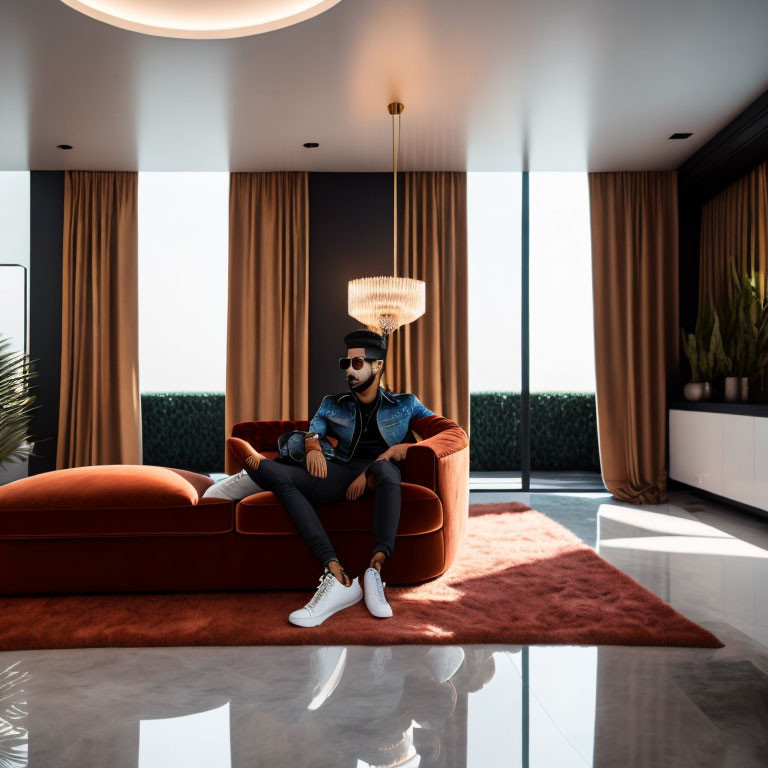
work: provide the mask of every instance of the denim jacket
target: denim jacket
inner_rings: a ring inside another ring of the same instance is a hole
[[[361,435],[362,429],[362,420],[357,396],[350,391],[335,395],[325,396],[309,426],[309,431],[321,434],[320,442],[324,455],[328,458],[334,457],[338,460],[345,462],[350,460]],[[390,447],[404,442],[409,432],[409,424],[411,420],[433,415],[434,412],[425,407],[415,395],[410,393],[392,393],[387,389],[379,387],[381,398],[376,414],[377,423],[381,434],[385,441]],[[338,443],[335,447],[327,440],[323,439],[324,434],[337,438]]]

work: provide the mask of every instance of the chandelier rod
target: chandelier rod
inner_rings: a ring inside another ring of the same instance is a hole
[[[392,118],[393,161],[393,260],[394,264],[393,269],[393,275],[397,277],[397,258],[398,214],[397,174],[400,130],[400,115],[404,108],[404,104],[397,102],[393,102],[388,105],[388,110]],[[395,131],[395,117],[397,117],[397,139]]]

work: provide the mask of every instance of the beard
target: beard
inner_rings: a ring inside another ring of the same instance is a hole
[[[371,373],[369,377],[365,381],[361,382],[355,382],[347,380],[348,385],[350,389],[354,392],[363,392],[367,390],[374,382],[378,374]]]

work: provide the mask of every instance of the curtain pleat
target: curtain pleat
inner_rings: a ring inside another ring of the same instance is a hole
[[[102,464],[142,464],[142,446],[138,359],[138,254],[137,197],[138,174],[134,172],[106,172],[67,171],[65,175],[64,204],[61,375],[56,469]]]
[[[757,278],[762,298],[768,289],[768,161],[764,161],[702,206],[700,249],[699,294],[699,307],[705,307],[709,301],[720,310],[731,295],[731,265],[735,264],[740,272],[747,272],[753,277]]]
[[[426,284],[426,313],[415,321],[398,329],[391,337],[387,365],[392,392],[413,392],[428,408],[456,422],[469,434],[469,400],[467,264],[467,185],[465,172],[405,172],[404,197],[397,275],[424,280]]]
[[[666,498],[667,464],[667,376],[678,368],[678,237],[677,180],[675,172],[588,173],[591,216],[596,383],[599,448],[603,480],[613,495],[623,501],[645,504],[663,503]]]
[[[308,174],[304,172],[231,173],[230,181],[227,362],[225,408],[225,427],[227,436],[235,423],[248,420],[308,419],[308,277],[309,261]],[[231,475],[240,469],[226,453],[224,470]]]

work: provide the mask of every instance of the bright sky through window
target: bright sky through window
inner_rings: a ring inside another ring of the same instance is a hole
[[[590,219],[587,174],[571,172],[537,172],[530,175],[530,388],[532,392],[554,391],[595,392]]]
[[[470,392],[489,391],[521,391],[520,336],[521,331],[520,306],[521,284],[520,280],[521,214],[521,173],[469,172],[467,181],[468,257],[469,373]]]
[[[595,392],[591,272],[591,248],[587,177],[585,173],[530,173],[530,387],[532,392],[554,391]],[[468,177],[468,221],[470,372],[470,392],[497,391],[519,392],[521,387],[521,261],[522,173],[469,172]]]
[[[229,174],[225,172],[207,173],[176,173],[142,172],[139,176],[138,205],[139,251],[139,335],[140,347],[139,377],[141,392],[192,391],[225,391],[226,366]]]

